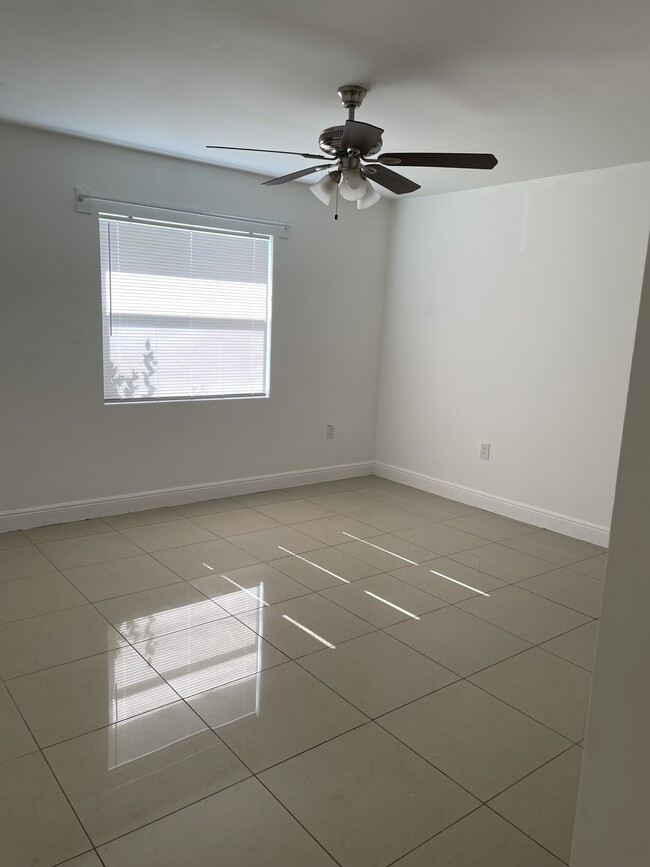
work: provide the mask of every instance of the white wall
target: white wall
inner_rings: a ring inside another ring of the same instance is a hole
[[[382,463],[533,507],[527,518],[551,526],[535,509],[567,516],[575,521],[553,526],[578,535],[609,526],[625,401],[649,221],[650,162],[511,185],[403,201],[394,210],[387,282],[376,457]],[[491,460],[479,460],[480,442],[492,443]]]
[[[373,460],[388,210],[387,202],[361,213],[346,205],[339,221],[302,185],[262,189],[259,177],[10,125],[0,125],[2,309],[0,320],[1,425],[0,511]],[[276,241],[270,399],[129,406],[103,406],[98,230],[96,217],[74,212],[74,185],[88,186],[95,195],[222,213],[290,221],[291,239]],[[336,424],[335,440],[325,440],[325,424]]]
[[[592,691],[591,703],[571,859],[571,867],[646,867],[650,862],[650,828],[648,824],[650,801],[650,632],[647,625],[650,608],[650,583],[648,576],[650,557],[650,461],[650,410],[649,387],[650,355],[650,246],[638,323],[626,413],[612,525],[612,534]]]

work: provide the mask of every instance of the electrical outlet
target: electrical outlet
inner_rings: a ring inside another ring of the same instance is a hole
[[[490,460],[490,443],[482,443],[480,449],[480,458],[484,460]]]
[[[326,427],[326,438],[330,439],[334,438],[335,434],[335,428],[333,424],[328,424]]]

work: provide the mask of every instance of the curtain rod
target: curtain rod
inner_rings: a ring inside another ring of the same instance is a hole
[[[173,212],[195,216],[222,219],[230,221],[250,224],[252,223],[262,226],[273,226],[288,231],[290,227],[286,221],[278,221],[224,214],[217,214],[212,212],[191,210],[175,207],[164,206],[155,204],[100,197],[91,194],[87,188],[75,187],[75,195],[76,211],[83,213],[91,213],[91,208],[83,203],[97,202],[109,204],[139,207],[168,212]]]

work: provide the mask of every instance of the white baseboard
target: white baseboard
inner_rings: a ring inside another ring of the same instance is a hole
[[[375,463],[375,475],[453,500],[480,508],[542,528],[547,529],[604,547],[609,547],[609,528],[533,506],[521,503],[415,472],[383,463]]]
[[[371,475],[374,471],[374,462],[362,462],[224,481],[84,500],[0,512],[0,532],[32,528],[54,524],[170,506],[278,489]]]

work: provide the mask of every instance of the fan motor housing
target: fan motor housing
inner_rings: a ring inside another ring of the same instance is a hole
[[[323,152],[332,157],[337,157],[341,152],[341,143],[345,127],[341,125],[325,128],[319,135],[319,146]],[[363,156],[371,156],[379,152],[382,147],[381,137],[378,142]]]

